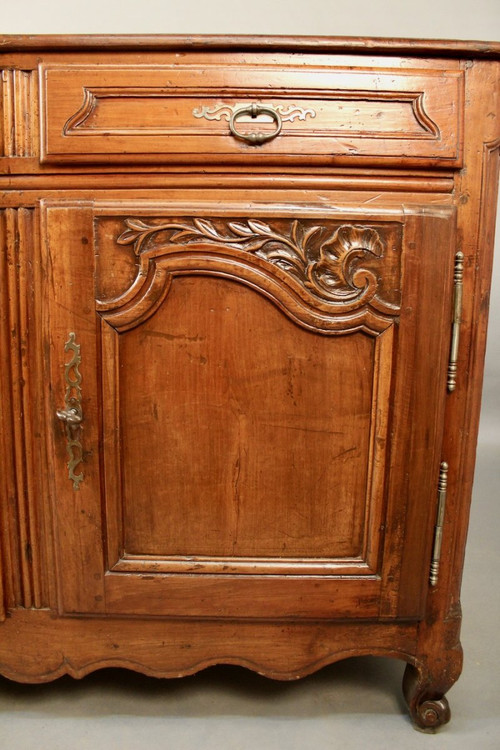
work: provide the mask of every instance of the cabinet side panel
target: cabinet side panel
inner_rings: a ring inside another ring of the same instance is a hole
[[[449,464],[447,492],[438,582],[429,590],[425,620],[419,625],[416,655],[421,666],[417,673],[408,669],[406,682],[412,689],[407,693],[411,705],[426,705],[427,698],[444,695],[459,676],[462,668],[462,651],[460,641],[461,610],[460,594],[478,430],[495,223],[495,210],[498,185],[500,137],[500,64],[476,61],[467,65],[465,108],[465,169],[456,177],[457,231],[457,247],[464,255],[463,301],[461,318],[456,387],[447,399],[442,458]]]
[[[459,610],[460,591],[475,461],[476,444],[478,431],[493,253],[500,158],[500,63],[476,62],[467,69],[465,117],[466,149],[466,170],[457,177],[456,200],[459,205],[458,216],[459,247],[464,253],[464,288],[456,390],[448,398],[447,425],[443,458],[450,464],[446,524],[448,530],[443,539],[442,564],[443,573],[441,590],[436,592],[440,599],[439,605],[444,607],[446,616]]]

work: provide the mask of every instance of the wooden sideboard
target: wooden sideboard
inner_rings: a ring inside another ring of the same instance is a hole
[[[500,149],[500,44],[334,38],[170,37],[11,37],[0,38],[0,285],[0,451],[0,673],[19,682],[43,682],[67,673],[78,678],[100,667],[121,666],[162,677],[184,676],[213,663],[241,664],[276,679],[296,679],[344,657],[367,654],[401,658],[408,663],[403,686],[412,718],[419,727],[432,730],[450,719],[446,693],[461,673],[460,588],[478,425]]]

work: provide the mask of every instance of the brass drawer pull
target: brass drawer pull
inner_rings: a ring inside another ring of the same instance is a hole
[[[243,140],[252,145],[259,145],[276,137],[280,134],[282,127],[282,119],[280,114],[274,107],[253,103],[250,105],[246,105],[236,109],[232,113],[229,123],[231,134],[236,138]],[[257,132],[243,133],[236,129],[236,123],[237,119],[245,115],[249,115],[253,119],[263,114],[269,115],[275,121],[276,125],[275,129],[269,133]]]

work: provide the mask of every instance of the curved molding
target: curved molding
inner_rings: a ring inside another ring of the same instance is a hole
[[[84,86],[83,91],[83,101],[79,110],[67,120],[63,127],[63,134],[66,135],[72,134],[76,130],[82,126],[94,110],[97,104],[97,97],[95,93]]]
[[[349,101],[372,102],[381,106],[385,103],[397,103],[410,109],[418,130],[401,131],[400,129],[387,130],[365,127],[350,131],[351,136],[382,138],[438,139],[441,135],[439,127],[425,109],[425,93],[421,91],[383,91],[334,89],[328,92],[327,101]],[[68,118],[63,127],[63,135],[78,135],[92,131],[96,133],[109,132],[109,128],[95,128],[86,126],[87,121],[98,105],[100,100],[112,98],[117,99],[134,96],[146,99],[166,94],[161,91],[145,87],[97,87],[93,89],[83,86],[83,102],[78,110]],[[243,105],[217,104],[213,106],[204,105],[192,109],[193,118],[215,121],[229,120],[236,109]],[[316,117],[316,111],[310,107],[306,108],[295,105],[273,104],[284,122],[305,121]],[[330,127],[326,130],[318,129],[317,136],[321,133],[329,137],[346,135],[341,127]],[[110,132],[115,135],[124,129],[112,128]],[[302,92],[310,95],[310,90]]]
[[[61,618],[55,617],[52,611],[15,609],[1,626],[0,653],[0,674],[12,680],[28,683],[48,682],[66,674],[78,679],[98,669],[113,667],[124,668],[158,678],[170,678],[191,675],[211,666],[224,664],[241,666],[274,680],[297,680],[345,658],[364,656],[397,658],[407,664],[403,684],[403,691],[413,720],[420,728],[432,730],[449,720],[449,707],[444,696],[457,679],[462,667],[462,651],[458,637],[461,618],[455,618],[444,633],[440,632],[439,639],[420,651],[418,641],[422,623],[390,623],[300,622],[239,621],[237,628],[234,621],[143,619]],[[453,646],[448,654],[443,647],[445,643]],[[32,646],[26,653],[25,642],[31,642]],[[137,640],[138,627],[143,637]]]
[[[424,94],[422,91],[412,99],[412,108],[415,118],[418,123],[428,134],[434,138],[438,138],[440,135],[440,131],[437,125],[426,112],[424,102]]]
[[[29,683],[40,683],[49,682],[65,675],[78,679],[100,669],[109,668],[124,668],[152,677],[165,679],[183,677],[195,674],[209,667],[220,665],[230,665],[243,667],[270,679],[285,681],[298,680],[314,673],[327,666],[349,658],[364,656],[371,656],[400,659],[417,671],[423,668],[413,655],[402,651],[386,648],[350,648],[332,652],[319,659],[302,662],[300,667],[295,664],[294,668],[279,670],[264,660],[260,661],[241,657],[223,655],[206,657],[197,661],[162,668],[157,666],[158,660],[153,655],[151,659],[140,661],[123,657],[105,657],[82,663],[65,656],[53,669],[35,674],[12,669],[5,663],[0,664],[0,674],[14,681]]]
[[[165,298],[169,290],[173,274],[166,268],[164,263],[148,263],[146,272],[140,271],[130,289],[119,299],[106,302],[97,302],[97,310],[105,321],[119,332],[131,329],[143,323],[154,314]]]
[[[500,137],[498,137],[491,141],[485,142],[484,145],[484,150],[488,152],[493,152],[497,150],[500,150]]]
[[[302,299],[296,292],[291,283],[286,283],[283,279],[245,258],[235,258],[213,253],[201,253],[201,247],[199,252],[189,253],[184,250],[159,259],[152,260],[149,273],[140,277],[142,283],[137,294],[122,307],[120,297],[112,307],[109,300],[103,304],[97,301],[97,309],[103,319],[120,333],[140,325],[152,316],[167,295],[173,277],[185,275],[207,275],[223,277],[250,287],[272,301],[290,318],[305,328],[325,333],[347,333],[362,330],[368,333],[379,334],[393,324],[393,318],[381,315],[366,307],[360,310],[343,314],[324,313]],[[123,298],[130,299],[127,292]]]
[[[103,318],[118,331],[128,330],[143,322],[153,314],[166,296],[173,276],[199,273],[225,277],[252,287],[273,301],[292,319],[305,327],[325,332],[349,332],[362,329],[377,334],[391,325],[400,308],[378,295],[384,255],[384,242],[378,231],[371,227],[347,224],[331,229],[319,226],[306,226],[297,220],[290,223],[289,234],[259,220],[224,223],[222,229],[212,221],[200,218],[164,221],[129,218],[125,222],[127,228],[116,240],[122,245],[132,245],[139,260],[139,270],[131,286],[118,298],[97,301],[97,309]]]
[[[2,661],[0,667],[0,674],[11,680],[27,683],[45,683],[66,675],[79,679],[102,668],[123,668],[152,677],[168,679],[190,676],[215,665],[231,665],[243,667],[270,679],[284,681],[298,680],[314,673],[327,666],[352,657],[370,656],[399,659],[407,664],[403,680],[403,693],[413,722],[420,730],[433,732],[450,721],[451,713],[445,694],[457,680],[461,670],[461,662],[456,669],[447,676],[446,685],[434,678],[428,664],[411,653],[397,648],[381,647],[350,648],[332,650],[321,658],[311,659],[302,659],[300,663],[294,662],[293,667],[278,669],[274,660],[259,660],[234,656],[222,653],[191,660],[169,658],[164,666],[159,666],[158,652],[152,652],[140,660],[130,658],[104,655],[100,658],[87,661],[63,657],[55,667],[44,672],[23,672]],[[120,648],[119,644],[115,643],[112,648]]]

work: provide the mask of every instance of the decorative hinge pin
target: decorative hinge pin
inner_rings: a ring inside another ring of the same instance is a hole
[[[455,256],[454,277],[454,291],[453,312],[452,335],[448,371],[447,387],[450,392],[455,390],[456,384],[458,353],[462,310],[463,288],[464,254],[460,251],[458,251]]]
[[[442,538],[447,489],[448,465],[446,462],[441,462],[440,469],[438,487],[438,508],[437,519],[435,527],[434,542],[433,552],[430,573],[430,582],[431,586],[436,586],[438,581],[439,568],[441,555]]]

